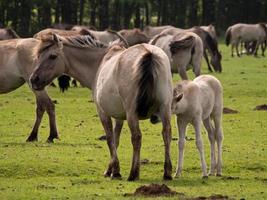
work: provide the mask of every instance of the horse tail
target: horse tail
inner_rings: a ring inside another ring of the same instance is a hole
[[[231,38],[231,27],[229,27],[226,32],[226,38],[225,42],[227,46],[230,44]]]
[[[266,24],[262,23],[259,23],[260,27],[264,30],[265,34],[266,39],[267,37],[267,28]]]
[[[169,44],[170,50],[173,56],[178,51],[182,49],[192,48],[192,52],[190,53],[194,54],[194,52],[195,38],[191,35],[183,39],[174,41]]]
[[[121,41],[124,43],[126,48],[130,47],[129,46],[129,45],[126,39],[119,33],[113,30],[107,29],[106,31],[114,35]]]
[[[136,102],[136,112],[140,118],[149,116],[149,111],[150,109],[153,105],[155,101],[155,88],[157,73],[156,71],[157,67],[154,62],[153,59],[154,55],[148,50],[147,51],[141,58],[138,65],[137,76],[138,92]]]
[[[63,76],[58,77],[58,84],[61,92],[64,93],[70,86],[70,79],[71,79],[70,77],[66,75],[61,75]]]

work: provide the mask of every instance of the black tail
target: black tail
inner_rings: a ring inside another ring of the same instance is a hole
[[[137,73],[138,73],[138,87],[137,102],[136,111],[139,117],[144,118],[148,117],[150,109],[152,108],[155,102],[155,96],[154,92],[156,73],[156,67],[153,62],[153,55],[151,52],[147,52],[141,59],[139,69]]]
[[[58,77],[58,82],[60,89],[61,92],[63,92],[67,90],[68,90],[68,89],[70,86],[70,79],[71,79],[70,77],[66,75],[61,75],[63,76]]]
[[[229,27],[226,32],[226,38],[225,42],[227,46],[230,44],[231,38],[231,27]]]

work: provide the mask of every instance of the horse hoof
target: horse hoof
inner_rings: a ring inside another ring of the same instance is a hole
[[[36,137],[28,137],[26,141],[27,142],[37,142],[38,140],[38,138]]]
[[[167,181],[172,180],[172,176],[170,175],[165,175],[164,174],[163,179]]]
[[[134,181],[139,180],[139,176],[132,176],[130,175],[127,180],[130,181]]]
[[[217,173],[216,175],[217,177],[221,177],[223,175],[221,173]]]
[[[54,139],[58,139],[59,141],[59,136],[57,134],[56,136],[48,137],[47,142],[48,143],[54,143]]]
[[[115,179],[120,180],[122,179],[122,177],[120,173],[114,173],[116,174],[111,174],[111,179]]]
[[[208,179],[208,177],[209,176],[205,175],[201,178],[204,179]]]
[[[111,171],[108,170],[104,172],[104,177],[111,177],[111,173],[112,175]]]

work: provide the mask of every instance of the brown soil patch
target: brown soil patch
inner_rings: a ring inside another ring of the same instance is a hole
[[[214,195],[207,197],[201,197],[203,196],[192,198],[188,198],[185,200],[227,200],[231,199],[227,196],[221,195],[217,194],[219,195]]]
[[[224,107],[223,109],[223,113],[226,114],[235,114],[239,112],[236,110],[234,110],[230,108]]]
[[[174,192],[176,191],[172,191],[168,186],[164,184],[161,185],[157,184],[153,184],[153,183],[147,186],[145,185],[141,186],[138,188],[136,190],[132,195],[135,196],[156,196],[154,197],[161,196],[170,196],[179,195],[183,195],[185,194]]]
[[[265,104],[261,104],[263,105],[259,105],[254,108],[254,110],[267,110],[267,105]]]

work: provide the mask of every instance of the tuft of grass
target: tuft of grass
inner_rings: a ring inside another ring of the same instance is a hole
[[[26,85],[13,92],[0,96],[0,199],[122,199],[134,197],[123,197],[127,193],[133,193],[137,187],[151,183],[166,184],[174,191],[184,193],[186,197],[209,196],[216,194],[226,195],[235,199],[266,199],[267,161],[266,153],[267,147],[267,112],[253,110],[257,105],[267,104],[266,67],[267,59],[263,57],[256,58],[251,56],[246,56],[230,58],[230,49],[224,45],[220,45],[223,57],[222,62],[223,70],[221,74],[213,73],[222,83],[224,90],[224,106],[238,111],[237,114],[223,115],[224,144],[223,149],[223,177],[210,177],[206,181],[201,179],[200,161],[194,140],[188,140],[186,144],[184,166],[182,177],[168,182],[162,181],[164,154],[164,148],[161,133],[161,125],[151,125],[148,120],[140,122],[143,136],[142,141],[141,160],[148,159],[141,166],[140,180],[135,182],[126,182],[130,169],[132,150],[129,130],[126,122],[122,131],[120,145],[118,151],[121,167],[122,180],[112,180],[102,177],[109,160],[109,154],[106,142],[98,139],[104,132],[97,115],[95,106],[91,99],[91,92],[84,88],[71,88],[65,94],[60,93],[58,88],[47,88],[52,99],[57,101],[56,108],[57,122],[60,133],[60,140],[51,145],[45,142],[49,132],[48,118],[45,114],[39,133],[39,142],[29,143],[24,142],[30,132],[35,119],[35,97]],[[171,152],[174,170],[177,162],[177,141],[172,141]],[[209,164],[209,145],[206,133],[202,130],[205,147],[206,160]],[[194,133],[192,127],[188,127],[187,137],[194,139]],[[172,123],[173,137],[177,138],[177,133],[174,117]],[[204,61],[201,69],[203,74],[209,73]],[[179,80],[178,75],[174,75],[174,83]],[[193,79],[193,74],[190,70],[189,75]]]

